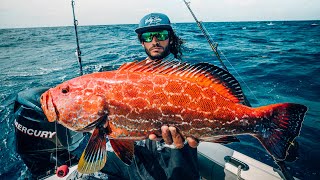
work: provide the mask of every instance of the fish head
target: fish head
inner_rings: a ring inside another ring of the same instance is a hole
[[[76,131],[90,131],[96,127],[101,121],[106,119],[107,113],[107,105],[105,97],[103,96],[101,92],[97,90],[96,85],[91,81],[87,78],[76,78],[65,82],[55,87],[48,90],[42,94],[40,100],[42,109],[47,118],[50,123],[56,121],[69,129]]]

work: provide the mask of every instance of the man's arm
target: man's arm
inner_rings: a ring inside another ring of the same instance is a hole
[[[160,163],[165,170],[168,177],[168,179],[191,179],[189,180],[199,179],[200,177],[198,165],[197,150],[197,146],[199,145],[199,141],[192,137],[187,137],[185,142],[185,139],[178,129],[174,127],[162,126],[161,129],[162,133],[162,137],[165,142],[170,148],[165,148],[161,150],[160,155],[163,163]],[[152,140],[157,140],[156,135],[152,134],[148,138]]]
[[[195,139],[190,137],[186,138],[188,143],[185,144],[185,140],[184,138],[175,127],[164,126],[161,128],[162,132],[162,137],[166,144],[170,145],[174,148],[164,148],[159,151],[156,141],[152,141],[159,139],[153,134],[149,135],[150,140],[145,140],[145,146],[135,145],[135,158],[130,166],[125,165],[114,153],[108,152],[108,159],[106,165],[102,171],[110,175],[110,179],[116,178],[145,179],[187,179],[198,180],[200,176],[199,175],[197,152],[198,141]]]

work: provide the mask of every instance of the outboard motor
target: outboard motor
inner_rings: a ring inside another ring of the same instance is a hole
[[[14,121],[15,128],[16,150],[32,174],[34,176],[39,177],[55,173],[54,170],[56,165],[68,164],[74,164],[78,162],[79,154],[73,153],[83,140],[86,134],[72,131],[54,122],[48,122],[41,108],[40,101],[40,96],[49,88],[34,88],[36,89],[31,89],[20,92],[16,97],[14,106],[15,122]]]

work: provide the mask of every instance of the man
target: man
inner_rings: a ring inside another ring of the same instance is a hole
[[[165,15],[160,13],[152,13],[143,17],[140,21],[139,26],[135,31],[138,35],[138,39],[144,48],[147,55],[149,59],[153,60],[166,58],[167,59],[172,58],[172,54],[176,59],[181,59],[182,52],[181,51],[181,46],[184,42],[177,36],[176,36],[171,26],[169,18]]]
[[[143,17],[140,21],[139,26],[135,31],[138,35],[138,39],[144,48],[146,53],[149,56],[145,59],[156,60],[168,60],[181,59],[182,52],[181,51],[182,40],[176,36],[171,26],[170,20],[166,15],[159,13],[152,13]],[[169,127],[166,126],[162,127],[163,137],[166,143],[170,145],[174,142],[174,145],[178,148],[183,147],[183,137],[178,133],[174,127]],[[190,137],[187,139],[190,146],[196,148],[198,144],[196,140]],[[150,135],[149,139],[153,139],[157,138],[153,135]]]
[[[135,146],[135,156],[131,165],[127,166],[122,163],[120,159],[116,157],[114,153],[109,153],[106,165],[101,172],[105,172],[109,175],[109,179],[116,179],[120,178],[129,179],[199,179],[197,156],[197,151],[198,141],[191,137],[184,138],[175,127],[169,127],[165,125],[161,127],[163,140],[159,141],[153,141],[158,138],[153,134],[149,135],[149,139],[144,141],[137,142]],[[138,38],[144,48],[147,55],[148,55],[147,60],[174,60],[181,59],[181,50],[182,40],[176,36],[171,26],[169,18],[165,15],[160,13],[152,13],[143,17],[140,22],[138,28],[134,31],[138,34]]]

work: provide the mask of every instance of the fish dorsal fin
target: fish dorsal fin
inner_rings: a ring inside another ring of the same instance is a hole
[[[239,83],[230,73],[223,69],[214,65],[207,63],[200,63],[193,65],[185,62],[173,61],[166,61],[154,60],[156,61],[148,60],[141,61],[136,61],[122,65],[117,71],[142,72],[146,72],[156,74],[161,74],[171,76],[178,76],[201,84],[212,88],[218,93],[224,97],[236,103],[244,103],[244,95],[242,91],[241,87]]]
[[[234,76],[227,71],[221,68],[211,64],[207,63],[200,63],[195,65],[199,68],[203,69],[200,73],[207,75],[207,79],[208,78],[215,84],[221,84],[224,88],[220,89],[220,87],[215,88],[215,86],[212,87],[221,95],[231,100],[236,103],[242,103],[242,105],[245,101],[245,98],[241,87],[239,82],[236,80]]]

